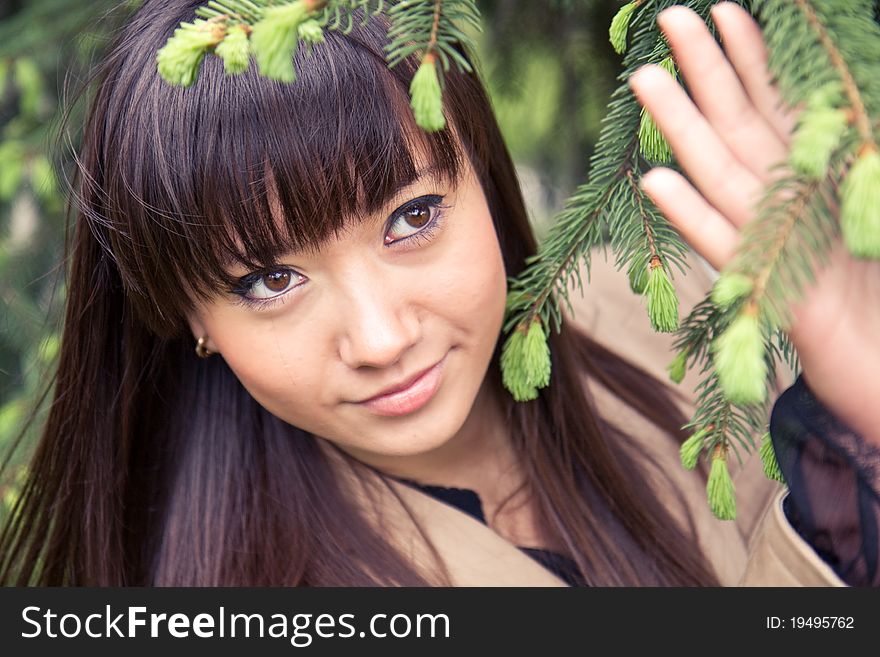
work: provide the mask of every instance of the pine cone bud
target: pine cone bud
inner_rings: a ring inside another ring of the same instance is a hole
[[[849,250],[853,255],[863,258],[880,259],[880,154],[875,146],[870,146],[863,149],[858,158],[849,171],[841,186],[841,224],[844,240]]]
[[[722,309],[726,308],[739,299],[751,293],[754,286],[753,280],[749,277],[737,272],[723,272],[716,281],[711,292],[711,298],[713,302]]]
[[[680,447],[680,457],[682,464],[686,469],[691,470],[695,467],[699,457],[705,446],[705,437],[708,431],[705,427],[699,430],[688,438]]]
[[[736,506],[735,489],[727,467],[726,459],[719,450],[713,457],[707,484],[707,495],[710,507],[717,518],[724,520],[734,520],[736,516]]]
[[[794,170],[813,179],[821,179],[826,175],[831,156],[838,146],[847,128],[847,115],[845,111],[826,106],[816,106],[805,110],[800,116],[798,127],[793,137],[790,154],[790,161]]]
[[[228,29],[225,37],[215,48],[215,53],[223,60],[225,72],[230,75],[237,75],[247,70],[249,64],[250,44],[246,30],[243,25],[233,25]]]
[[[442,92],[436,66],[436,57],[429,53],[424,58],[412,80],[410,86],[411,105],[417,125],[428,132],[433,132],[441,130],[445,127],[445,118],[442,105]]]
[[[674,288],[661,264],[657,261],[651,265],[645,292],[647,300],[649,318],[655,331],[664,332],[671,332],[677,329],[679,324],[678,305],[678,298]]]
[[[681,350],[676,356],[667,366],[669,377],[674,383],[679,384],[683,379],[686,373],[686,369],[688,353],[687,350]]]
[[[174,85],[189,86],[195,81],[201,62],[207,51],[221,40],[223,35],[218,26],[197,18],[193,23],[182,23],[164,45],[157,53],[156,59],[160,76],[169,83]]]
[[[537,398],[537,390],[548,385],[550,378],[551,364],[549,347],[540,320],[531,321],[527,332],[517,327],[509,337],[502,348],[501,359],[502,379],[505,386],[517,401],[527,401]]]
[[[668,142],[660,131],[651,115],[646,109],[642,107],[640,118],[639,137],[642,156],[651,161],[661,163],[672,160],[673,154]],[[670,55],[659,62],[659,66],[668,72],[674,79],[678,79],[675,63]]]
[[[298,1],[282,5],[270,6],[263,10],[263,18],[254,25],[251,32],[251,47],[262,75],[283,82],[292,82],[297,79],[293,63],[293,54],[298,44],[298,27],[308,16],[309,10],[304,1]]]
[[[758,403],[765,398],[767,369],[763,339],[757,313],[747,309],[736,317],[730,325],[713,343],[714,364],[723,390],[727,399],[736,404]]]
[[[609,39],[615,51],[619,54],[625,53],[627,45],[627,34],[632,14],[638,6],[639,2],[633,1],[622,6],[613,18],[609,30]]]
[[[300,40],[311,45],[322,43],[324,40],[324,32],[317,20],[305,20],[298,28],[298,35]]]
[[[640,149],[642,154],[647,160],[658,163],[664,163],[670,161],[672,158],[671,148],[665,138],[659,130],[653,118],[645,108],[642,107],[638,137],[639,135]]]

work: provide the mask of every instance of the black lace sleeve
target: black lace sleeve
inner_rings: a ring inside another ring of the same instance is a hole
[[[880,513],[880,449],[862,438],[825,408],[808,387],[803,377],[799,377],[777,400],[771,413],[770,432],[779,465],[789,489],[783,508],[786,516],[793,527],[833,569],[842,580],[851,586],[880,586],[878,526]]]

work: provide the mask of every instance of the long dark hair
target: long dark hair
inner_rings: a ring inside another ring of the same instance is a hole
[[[429,135],[415,128],[408,106],[407,89],[417,63],[408,60],[389,71],[382,57],[388,23],[380,16],[344,35],[332,31],[312,55],[296,53],[297,82],[285,85],[259,77],[254,70],[229,78],[216,58],[207,58],[192,89],[173,88],[158,78],[154,54],[180,22],[193,19],[196,0],[148,0],[120,32],[95,77],[97,87],[82,137],[66,253],[69,265],[63,337],[49,414],[18,501],[0,537],[0,582],[51,585],[418,585],[448,582],[441,562],[434,573],[418,571],[381,536],[350,500],[315,437],[274,417],[253,399],[221,358],[198,359],[185,317],[194,300],[230,283],[223,265],[230,257],[250,265],[268,261],[282,246],[313,247],[339,228],[343,219],[379,208],[399,185],[415,179],[414,152],[427,153],[443,174],[456,181],[466,158],[473,165],[489,202],[508,275],[516,275],[536,248],[511,160],[479,77],[450,70],[446,78],[445,109],[451,128]],[[700,585],[717,583],[692,534],[677,524],[654,492],[630,483],[646,466],[627,446],[626,436],[596,413],[581,379],[586,373],[680,443],[685,419],[665,385],[568,324],[551,338],[552,382],[534,402],[517,403],[503,391],[509,427],[545,537],[576,560],[586,583],[597,585]],[[388,485],[382,474],[343,455],[356,476]],[[271,177],[286,223],[278,226],[269,207]],[[487,375],[500,392],[499,341]]]

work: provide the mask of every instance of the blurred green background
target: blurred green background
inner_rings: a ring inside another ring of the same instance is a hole
[[[92,63],[101,56],[115,29],[141,0],[0,0],[0,459],[12,457],[0,483],[0,519],[10,508],[50,397],[46,398],[31,430],[21,438],[20,449],[10,452],[27,416],[50,380],[59,339],[64,297],[64,265],[65,187],[82,120],[83,102],[71,108],[66,100],[86,81]],[[585,176],[601,121],[619,69],[619,59],[607,41],[608,26],[620,3],[606,0],[478,0],[486,29],[479,40],[481,66],[506,138],[515,159],[536,231],[542,237],[553,215]],[[59,120],[69,110],[69,131],[59,135]]]

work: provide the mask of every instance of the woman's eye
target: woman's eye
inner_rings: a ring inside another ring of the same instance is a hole
[[[232,290],[242,304],[249,306],[254,306],[263,308],[280,301],[286,296],[289,291],[305,282],[306,277],[290,269],[284,268],[254,273],[242,277],[240,286]]]
[[[419,198],[409,202],[400,208],[392,215],[391,222],[384,241],[386,245],[407,239],[416,236],[427,238],[436,226],[442,199],[441,196],[432,195]]]

